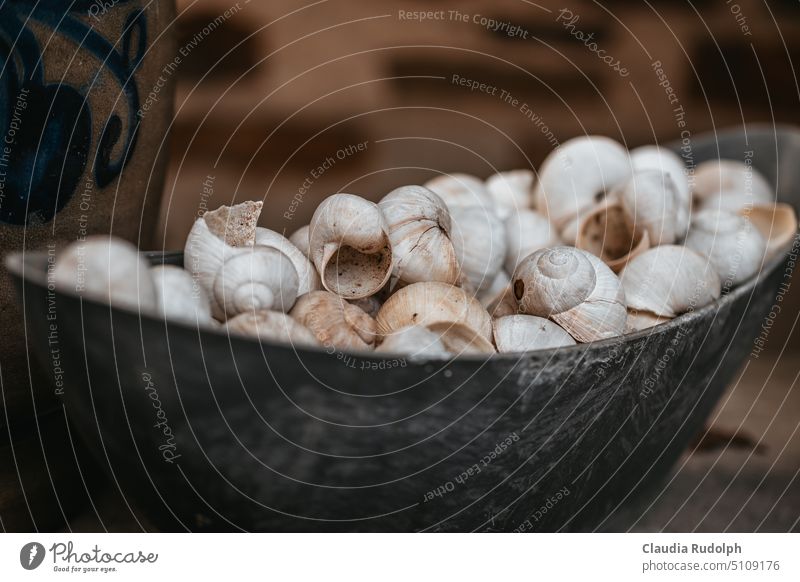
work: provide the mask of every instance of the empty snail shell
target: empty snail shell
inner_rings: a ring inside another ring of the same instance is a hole
[[[492,198],[483,181],[476,177],[462,173],[454,173],[441,175],[426,182],[424,186],[438,195],[445,203],[449,209],[460,207],[478,206],[484,208],[493,209]]]
[[[520,308],[517,300],[514,294],[513,286],[510,282],[503,291],[492,302],[488,304],[487,309],[493,319],[496,319],[507,316],[520,314]]]
[[[676,220],[677,201],[678,193],[674,182],[668,173],[657,170],[638,170],[614,192],[619,200],[631,230],[639,237],[646,232],[649,242],[654,246],[672,243],[676,241],[678,230]]]
[[[728,191],[706,198],[700,199],[696,202],[695,211],[705,210],[734,212],[735,213],[746,211],[753,208],[754,204],[762,205],[767,203],[762,201],[754,203],[753,195],[742,192],[726,192]]]
[[[157,313],[168,320],[196,324],[209,324],[212,320],[209,300],[203,288],[194,280],[189,272],[179,267],[168,265],[160,265],[150,269],[155,286],[157,297]]]
[[[521,261],[512,278],[513,291],[522,313],[549,318],[557,323],[579,342],[588,342],[623,335],[627,316],[625,296],[620,280],[599,258],[574,247],[555,247],[538,251]]]
[[[652,248],[631,260],[623,270],[620,277],[624,288],[629,307],[640,312],[645,311],[664,318],[672,318],[692,310],[701,308],[719,298],[721,293],[721,283],[715,269],[706,258],[689,248],[675,245],[665,245]]]
[[[324,291],[315,291],[301,297],[290,313],[297,321],[309,329],[323,347],[330,349],[353,350],[372,350],[376,342],[376,321],[360,308],[347,302],[337,295]]]
[[[794,209],[791,205],[782,203],[764,204],[741,210],[740,214],[750,220],[767,241],[767,258],[772,258],[787,247],[796,236],[798,229],[797,216]]]
[[[287,239],[278,233],[264,228],[256,228],[255,243],[256,245],[269,247],[277,250],[287,256],[294,266],[298,276],[299,284],[298,295],[303,295],[311,291],[317,290],[321,289],[321,282],[318,273],[305,254]]]
[[[212,313],[215,318],[224,319],[223,309],[217,303],[213,292],[214,281],[218,272],[225,260],[237,252],[236,248],[252,246],[255,242],[256,225],[263,203],[259,202],[246,202],[232,206],[223,206],[215,210],[206,212],[196,220],[187,238],[184,250],[184,266],[202,287],[211,301]]]
[[[695,213],[690,230],[685,241],[686,246],[707,257],[716,269],[725,289],[729,288],[746,280],[758,272],[766,256],[767,242],[756,227],[751,224],[749,220],[735,213],[725,211],[703,210]]]
[[[730,201],[726,204],[721,200],[732,195],[742,203],[742,207],[757,204],[768,204],[774,202],[775,195],[774,190],[766,178],[757,171],[751,164],[733,160],[720,159],[707,161],[698,165],[694,174],[693,194],[696,202],[704,208],[730,209],[739,210],[731,205]]]
[[[501,269],[496,276],[490,287],[480,292],[477,296],[482,305],[487,308],[501,298],[510,285],[510,277],[505,271]]]
[[[532,210],[522,210],[512,215],[506,220],[507,252],[505,263],[505,270],[512,273],[520,261],[532,253],[540,249],[560,245],[561,240],[555,227],[546,216]]]
[[[292,244],[302,252],[305,257],[310,258],[309,243],[309,235],[310,229],[309,225],[305,225],[290,235],[289,240]]]
[[[72,243],[59,254],[52,272],[53,282],[60,290],[79,294],[91,299],[98,300],[117,306],[135,310],[148,311],[156,310],[157,304],[156,290],[148,264],[140,255],[136,247],[127,241],[103,235],[89,236],[82,241]]]
[[[373,295],[369,297],[353,300],[348,300],[349,303],[358,307],[373,318],[376,317],[382,305],[382,303],[378,296]]]
[[[220,268],[215,279],[213,289],[215,300],[228,318],[247,312],[264,310],[287,311],[292,307],[297,297],[299,284],[296,270],[288,257],[276,249],[262,246],[256,246],[243,249],[226,260]]]
[[[619,201],[605,200],[583,218],[579,228],[575,246],[600,258],[616,273],[620,271],[629,260],[648,249],[650,245],[649,237],[646,230],[635,230],[627,217],[622,205]]]
[[[311,347],[320,345],[310,330],[309,330],[285,313],[272,311],[259,311],[243,313],[227,321],[226,327],[229,332],[257,338],[277,341],[298,347]]]
[[[384,337],[381,344],[376,348],[375,352],[401,354],[413,358],[449,358],[451,355],[442,343],[440,335],[422,326],[414,325],[399,329]]]
[[[567,141],[546,158],[539,171],[539,179],[534,191],[535,207],[549,218],[560,231],[576,232],[581,214],[601,201],[606,194],[628,178],[631,172],[631,165],[627,150],[617,142],[607,137],[591,136],[580,136]]]
[[[515,170],[497,173],[487,179],[485,185],[494,202],[494,207],[500,219],[505,220],[514,214],[522,210],[531,208],[533,204],[533,188],[536,177],[532,171],[523,169]]]
[[[492,342],[484,337],[481,333],[461,323],[451,322],[439,322],[427,326],[429,330],[438,334],[444,346],[451,354],[458,355],[469,355],[492,354],[497,352]]]
[[[688,170],[681,157],[670,150],[653,145],[636,148],[630,152],[633,171],[654,170],[666,173],[671,178],[675,188],[675,211],[676,233],[677,239],[682,239],[688,231],[692,206],[692,195],[691,188],[688,178]]]
[[[385,302],[378,314],[377,319],[378,332],[382,335],[387,335],[396,330],[411,325],[421,325],[429,328],[443,324],[450,326],[454,324],[461,324],[474,331],[485,340],[491,343],[491,318],[479,301],[462,289],[448,284],[436,282],[425,282],[412,284],[397,291]],[[441,334],[442,328],[436,328]]]
[[[670,321],[670,318],[658,316],[648,312],[641,312],[634,309],[629,309],[627,322],[626,325],[626,333],[631,333],[644,330],[666,322]]]
[[[321,276],[323,288],[348,299],[356,299],[375,294],[386,284],[392,272],[392,247],[389,239],[388,226],[378,205],[357,196],[348,194],[336,194],[324,200],[314,213],[310,226],[309,247],[311,259]]]
[[[439,281],[454,284],[459,280],[459,265],[450,235],[451,229],[451,217],[445,204],[438,195],[421,186],[403,186],[392,191],[378,203],[387,223],[393,252],[393,279],[406,284],[427,281]]]
[[[503,266],[507,250],[507,242],[504,224],[492,210],[479,207],[464,207],[451,210],[453,221],[452,240],[461,270],[464,285],[471,291],[478,293],[490,287]]]
[[[495,343],[499,352],[504,353],[522,352],[534,350],[555,348],[577,344],[572,336],[557,324],[547,319],[529,315],[510,315],[493,320],[493,326]]]

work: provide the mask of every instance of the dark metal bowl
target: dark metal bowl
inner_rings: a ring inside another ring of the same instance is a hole
[[[369,354],[344,354],[274,345],[170,323],[47,289],[46,254],[29,254],[10,259],[31,334],[44,367],[52,371],[53,328],[66,384],[63,399],[70,417],[121,491],[164,530],[527,530],[590,529],[621,504],[663,475],[698,431],[736,371],[744,361],[786,275],[785,258],[770,262],[758,276],[711,305],[645,332],[571,348],[485,358],[462,357],[448,363],[392,360]],[[776,183],[782,201],[796,202],[800,134],[788,129],[751,128],[746,134],[737,131],[691,141],[694,162],[717,157],[742,158],[750,150],[755,167]],[[181,263],[179,254],[149,254],[151,261]]]

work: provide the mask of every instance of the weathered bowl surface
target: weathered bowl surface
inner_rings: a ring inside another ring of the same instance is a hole
[[[192,329],[47,290],[46,256],[30,254],[12,264],[42,365],[50,370],[49,325],[58,325],[67,412],[122,491],[164,530],[508,530],[539,531],[592,529],[612,510],[664,474],[693,437],[748,354],[779,288],[789,274],[784,257],[770,263],[758,276],[714,304],[653,329],[614,340],[525,354],[427,363],[290,348]],[[741,159],[751,150],[753,165],[776,183],[783,201],[796,202],[800,137],[794,131],[750,128],[746,134],[734,133],[692,141],[694,162],[721,156]],[[55,301],[55,320],[47,319],[47,301]],[[166,255],[165,261],[180,261],[180,255]]]

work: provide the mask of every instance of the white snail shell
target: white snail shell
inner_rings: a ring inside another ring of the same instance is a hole
[[[91,299],[134,310],[153,311],[157,306],[156,290],[148,264],[140,255],[136,247],[127,241],[104,235],[96,235],[71,244],[59,254],[52,272],[53,281],[59,290],[79,294]]]
[[[311,347],[320,345],[310,330],[309,330],[285,313],[272,311],[259,311],[243,313],[227,321],[226,327],[229,332],[255,338],[271,340],[284,343],[298,347]]]
[[[676,195],[675,202],[676,239],[682,239],[688,231],[692,206],[692,195],[687,168],[680,156],[670,150],[654,145],[638,147],[630,152],[631,160],[634,171],[655,170],[668,174],[674,183]]]
[[[526,314],[549,318],[557,323],[579,342],[587,342],[615,337],[623,334],[627,317],[625,294],[619,279],[599,258],[574,247],[556,247],[538,251],[522,261],[515,271],[512,280],[513,291],[522,312]]]
[[[440,335],[422,326],[414,325],[401,328],[383,337],[382,342],[374,351],[381,353],[401,354],[413,358],[449,358],[452,354],[445,348]]]
[[[498,352],[505,353],[524,352],[534,350],[557,348],[576,344],[572,336],[557,324],[547,319],[529,315],[510,315],[493,320],[495,342]]]
[[[719,298],[721,293],[721,283],[715,269],[706,258],[685,246],[665,245],[652,248],[631,260],[623,270],[620,277],[624,288],[629,307],[638,311],[645,311],[664,318],[673,318],[688,311],[701,308]]]
[[[651,244],[655,246],[674,243],[678,236],[678,227],[676,219],[677,208],[679,207],[677,188],[670,174],[657,170],[640,170],[633,173],[614,193],[619,200],[630,226],[630,230],[640,236],[645,232]]]
[[[485,185],[494,202],[494,207],[500,219],[505,220],[514,214],[522,210],[531,208],[533,204],[533,188],[535,181],[535,174],[530,170],[521,169],[497,173],[487,179]]]
[[[392,248],[389,237],[388,226],[378,205],[357,196],[348,194],[336,194],[325,199],[316,210],[310,223],[309,246],[311,259],[320,274],[324,289],[348,299],[357,299],[375,294],[386,284],[392,272]]]
[[[214,280],[213,292],[215,299],[227,318],[233,317],[241,313],[264,310],[289,311],[297,298],[299,283],[296,270],[288,257],[276,249],[262,246],[255,246],[245,249],[241,249],[222,264]]]
[[[757,273],[765,259],[767,248],[767,242],[757,228],[747,219],[732,212],[708,210],[701,210],[693,216],[692,224],[685,242],[686,246],[707,257],[715,268],[725,288],[741,283]]]
[[[403,186],[392,191],[378,203],[387,223],[393,252],[393,278],[405,284],[427,281],[438,281],[453,284],[459,281],[459,266],[454,247],[450,237],[451,229],[451,217],[445,204],[440,197],[433,192],[421,186]]]
[[[494,303],[499,300],[509,287],[511,280],[509,275],[501,268],[490,287],[480,292],[477,297],[483,306],[487,308]]]
[[[626,333],[632,333],[644,330],[669,321],[672,318],[663,317],[644,311],[640,312],[633,309],[629,309],[628,317],[626,327]]]
[[[305,225],[290,235],[289,240],[294,246],[303,253],[303,255],[310,259],[309,238],[310,229],[309,225]]]
[[[520,306],[515,296],[512,284],[509,282],[505,289],[490,303],[487,306],[487,310],[493,319],[498,319],[507,316],[520,314]]]
[[[377,338],[375,320],[360,308],[347,302],[339,296],[326,291],[315,291],[303,296],[299,299],[290,313],[296,320],[310,330],[323,347],[345,350],[373,350]]]
[[[454,208],[451,212],[453,221],[452,240],[465,284],[472,292],[479,293],[490,288],[495,278],[503,267],[507,251],[507,242],[504,224],[492,210],[478,207],[467,207],[463,208]]]
[[[580,215],[603,199],[605,195],[630,176],[631,166],[627,150],[617,142],[607,137],[591,136],[580,136],[567,141],[546,158],[539,171],[539,180],[534,190],[535,207],[549,218],[561,232],[566,231],[576,232]]]
[[[303,295],[311,291],[319,290],[322,288],[319,276],[314,266],[309,260],[303,252],[283,236],[276,232],[264,228],[256,227],[255,243],[256,245],[269,247],[278,250],[289,258],[294,266],[298,276],[299,284],[298,295]]]
[[[196,220],[187,238],[184,250],[184,267],[203,288],[211,302],[212,314],[219,319],[225,319],[223,310],[216,300],[213,288],[215,278],[224,261],[238,252],[239,248],[252,246],[255,242],[256,226],[263,204],[259,202],[246,202],[232,206],[223,206],[215,210],[206,212]]]
[[[720,159],[707,161],[698,165],[694,173],[693,194],[696,202],[703,208],[710,208],[736,210],[756,204],[768,204],[774,202],[775,196],[775,191],[765,177],[756,170],[751,164],[733,160]],[[731,200],[725,201],[729,196],[742,206],[736,207]]]
[[[476,206],[489,209],[493,208],[492,198],[483,181],[472,175],[461,173],[441,175],[426,182],[424,186],[438,195],[451,210],[455,208]]]
[[[505,263],[505,270],[512,273],[520,261],[532,253],[540,249],[560,245],[562,241],[556,228],[547,217],[536,211],[523,209],[509,217],[506,221],[507,251]]]
[[[150,268],[157,295],[157,313],[168,320],[194,324],[210,324],[212,320],[210,304],[208,297],[200,284],[194,280],[189,272],[179,267],[168,265],[161,265]]]

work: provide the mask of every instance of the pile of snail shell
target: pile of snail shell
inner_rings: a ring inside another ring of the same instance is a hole
[[[754,275],[793,239],[798,225],[792,208],[774,202],[773,188],[753,167],[737,161],[717,160],[700,164],[691,175],[678,155],[653,145],[629,151],[609,137],[583,136],[564,143],[546,159],[538,172],[519,170],[498,173],[485,181],[466,174],[441,175],[425,184],[399,187],[375,203],[356,195],[336,193],[322,201],[309,224],[288,237],[257,226],[262,202],[247,202],[210,211],[196,221],[185,244],[184,269],[168,266],[149,267],[132,246],[116,239],[96,238],[74,245],[59,258],[55,270],[56,282],[74,286],[78,260],[86,266],[87,291],[116,304],[153,312],[165,318],[292,345],[442,358],[458,355],[521,352],[593,342],[645,329],[709,304]]]

